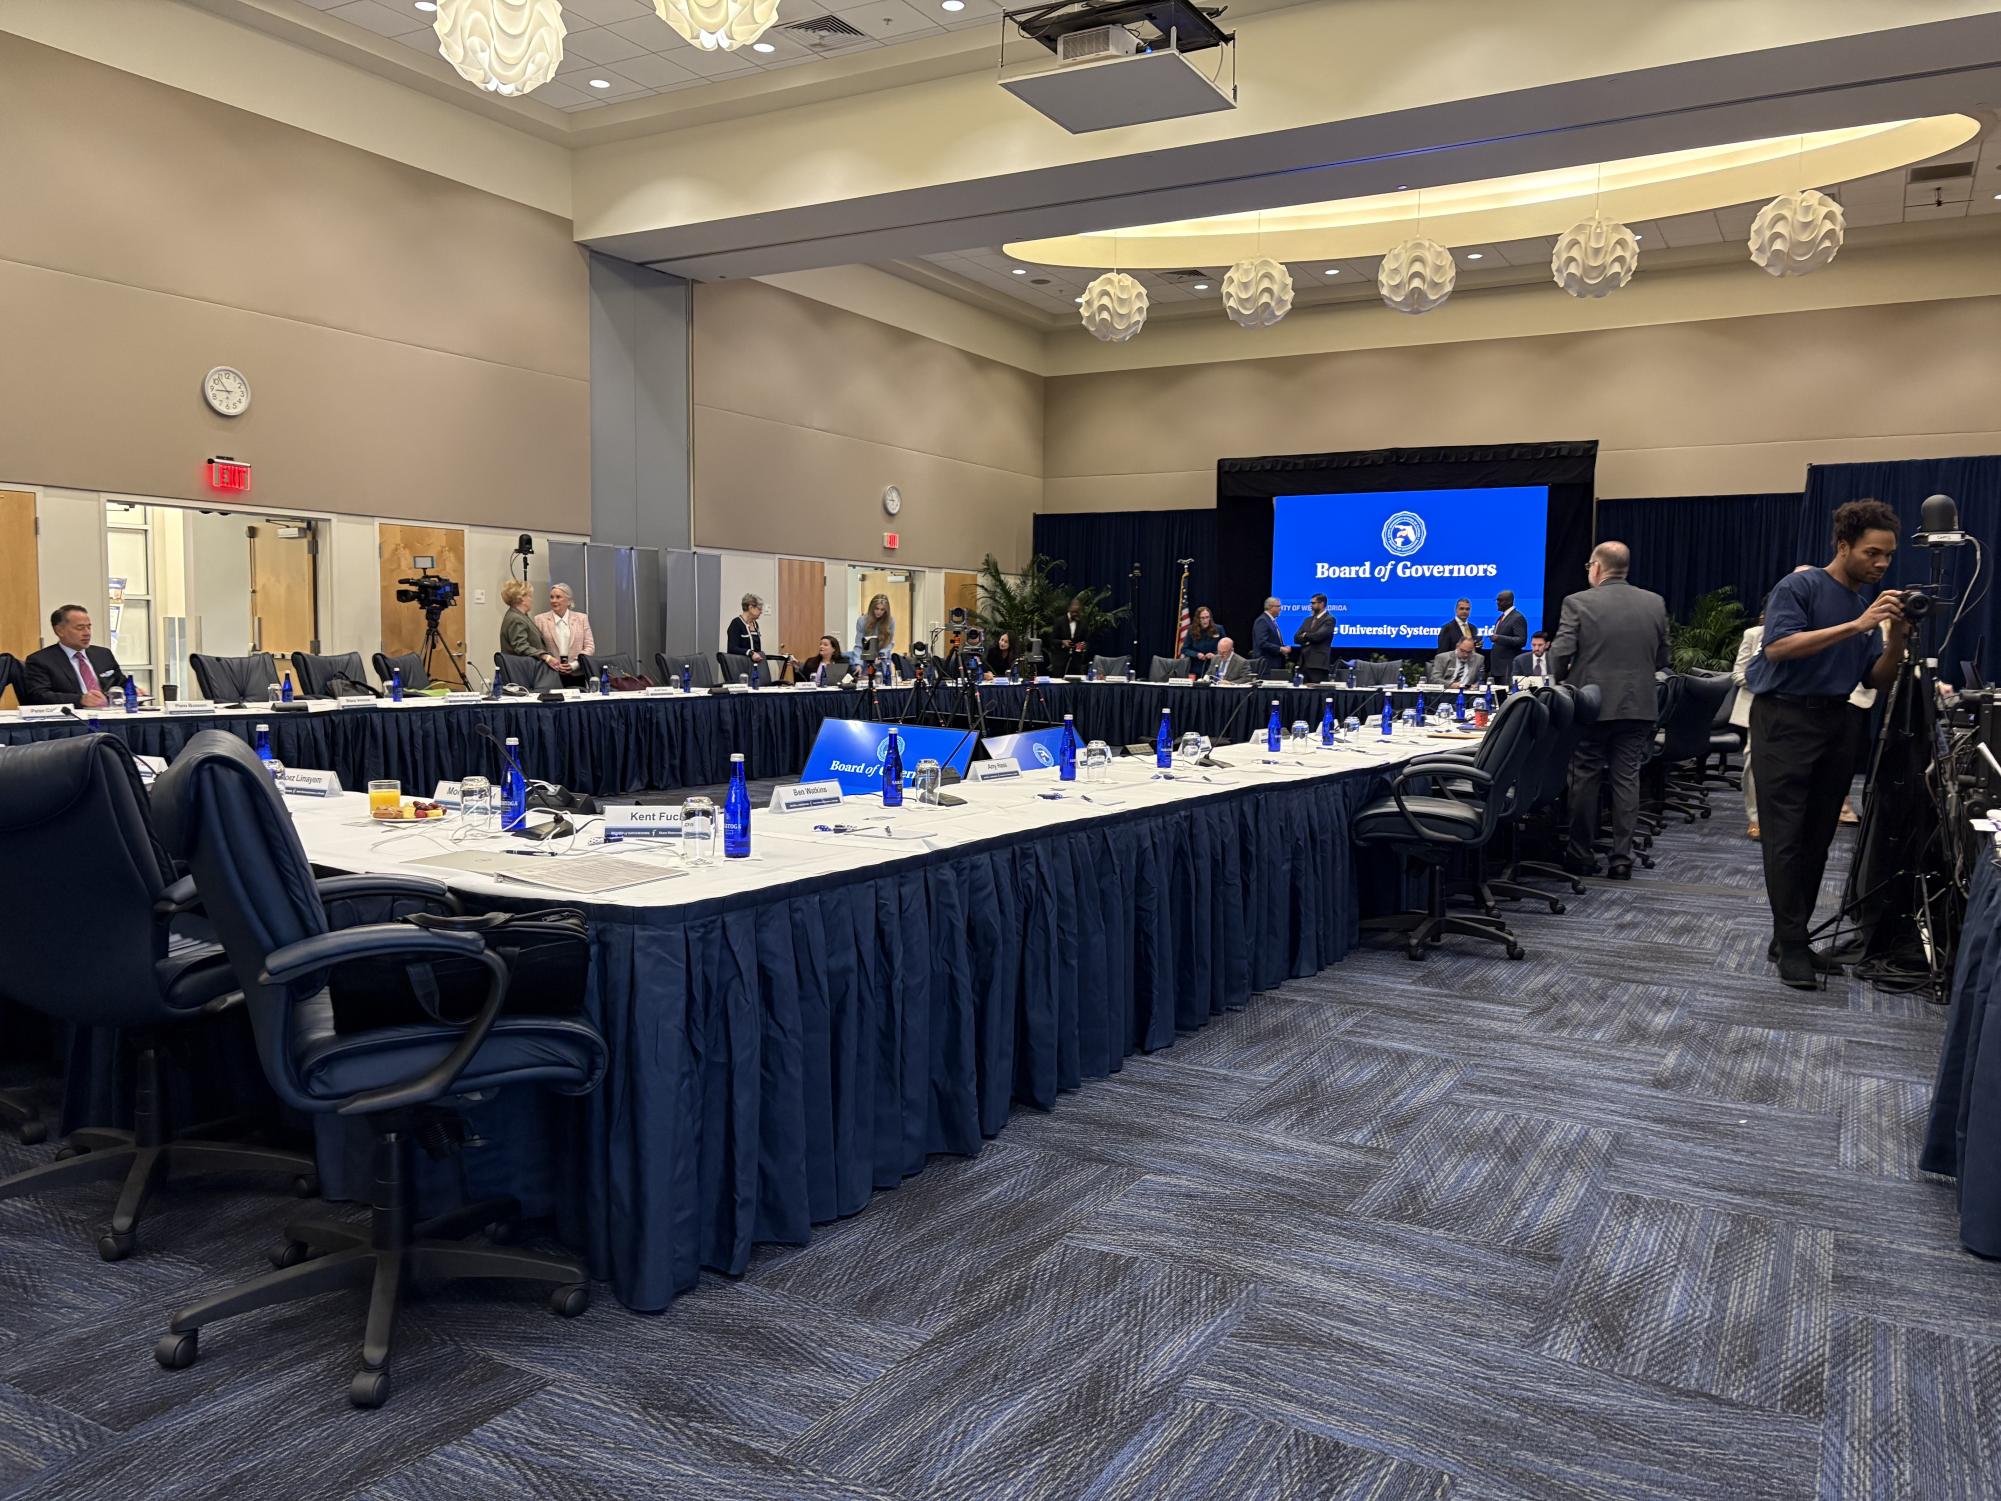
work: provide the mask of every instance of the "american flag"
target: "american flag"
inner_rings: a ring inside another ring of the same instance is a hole
[[[1173,655],[1180,656],[1186,644],[1191,624],[1191,619],[1188,604],[1188,591],[1189,569],[1184,565],[1180,577],[1177,608],[1177,623]]]

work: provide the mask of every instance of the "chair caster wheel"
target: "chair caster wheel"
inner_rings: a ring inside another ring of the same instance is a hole
[[[89,1148],[66,1142],[63,1146],[59,1147],[54,1155],[56,1161],[70,1160],[86,1154]],[[24,1134],[23,1141],[27,1140]]]
[[[97,1249],[101,1259],[107,1262],[117,1262],[129,1256],[136,1247],[136,1232],[115,1232],[107,1230],[97,1238]]]
[[[198,1331],[192,1330],[180,1334],[168,1333],[159,1340],[155,1347],[154,1354],[156,1361],[163,1369],[178,1370],[187,1368],[194,1364],[198,1355]]]
[[[301,1174],[295,1176],[290,1183],[290,1190],[295,1197],[306,1199],[317,1197],[320,1191],[320,1183],[316,1174]]]
[[[1549,910],[1552,915],[1561,915],[1566,911],[1566,907],[1564,903],[1559,900],[1552,899],[1548,902]]]
[[[514,1244],[519,1240],[519,1224],[513,1220],[500,1220],[487,1227],[487,1236],[491,1244],[498,1246],[505,1246]]]
[[[590,1295],[588,1286],[582,1282],[557,1286],[551,1294],[549,1306],[555,1315],[565,1318],[575,1318],[587,1310],[590,1304]]]
[[[1522,960],[1525,956],[1525,950],[1518,944],[1509,944],[1506,950],[1506,957],[1510,960]]]
[[[47,1140],[48,1132],[46,1124],[38,1120],[30,1120],[21,1123],[18,1128],[18,1139],[24,1145],[32,1146],[40,1144]],[[58,1158],[64,1155],[59,1151]]]
[[[1423,962],[1427,956],[1421,945],[1409,944],[1406,948],[1406,956],[1408,960],[1416,962]]]
[[[1571,882],[1571,887],[1573,894],[1582,895],[1585,890],[1585,886],[1581,880],[1573,879]]]
[[[363,1409],[378,1409],[385,1403],[390,1393],[390,1374],[387,1367],[373,1370],[365,1368],[357,1372],[351,1382],[349,1396],[352,1406]]]
[[[311,1248],[306,1243],[294,1240],[282,1240],[272,1245],[267,1251],[267,1259],[274,1269],[283,1270],[301,1264],[310,1258]]]

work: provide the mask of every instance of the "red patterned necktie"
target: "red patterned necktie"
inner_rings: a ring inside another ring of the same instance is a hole
[[[90,665],[84,651],[80,649],[73,653],[80,680],[87,694],[100,691],[99,680]]]

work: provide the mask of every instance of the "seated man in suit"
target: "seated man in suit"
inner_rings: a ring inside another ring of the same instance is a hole
[[[1209,681],[1219,683],[1249,682],[1253,675],[1251,664],[1236,652],[1233,638],[1225,636],[1218,640],[1215,653],[1204,676]]]
[[[1530,649],[1521,653],[1514,659],[1511,670],[1515,677],[1548,677],[1550,672],[1548,651],[1549,638],[1546,632],[1538,631],[1530,639]]]
[[[1262,613],[1253,623],[1252,651],[1260,677],[1284,676],[1287,656],[1294,648],[1285,642],[1277,623],[1282,601],[1275,597],[1265,599]]]
[[[1462,636],[1454,650],[1438,652],[1426,674],[1426,680],[1439,683],[1449,688],[1463,688],[1476,686],[1485,679],[1485,661],[1477,649],[1475,636]]]
[[[81,708],[104,708],[109,702],[109,693],[123,683],[124,675],[111,651],[91,644],[93,626],[89,614],[81,605],[67,604],[53,611],[50,620],[57,642],[30,654],[23,663],[25,680],[19,691],[23,704],[66,704]]]
[[[1478,631],[1470,622],[1470,600],[1462,598],[1456,602],[1455,615],[1441,630],[1438,639],[1438,652],[1443,653],[1452,651],[1461,639],[1474,639],[1477,643]]]

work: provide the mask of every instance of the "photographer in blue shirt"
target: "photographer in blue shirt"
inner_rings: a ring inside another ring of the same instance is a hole
[[[1877,500],[1859,500],[1842,505],[1834,514],[1834,559],[1824,567],[1797,571],[1775,585],[1767,601],[1762,646],[1745,671],[1752,694],[1751,737],[1758,749],[1758,786],[1764,870],[1774,926],[1772,950],[1783,983],[1798,990],[1815,988],[1818,970],[1838,970],[1838,963],[1809,948],[1808,933],[1840,811],[1853,774],[1857,733],[1849,695],[1858,685],[1887,689],[1901,666],[1908,634],[1900,591],[1877,592],[1896,550],[1901,523],[1890,508]]]

